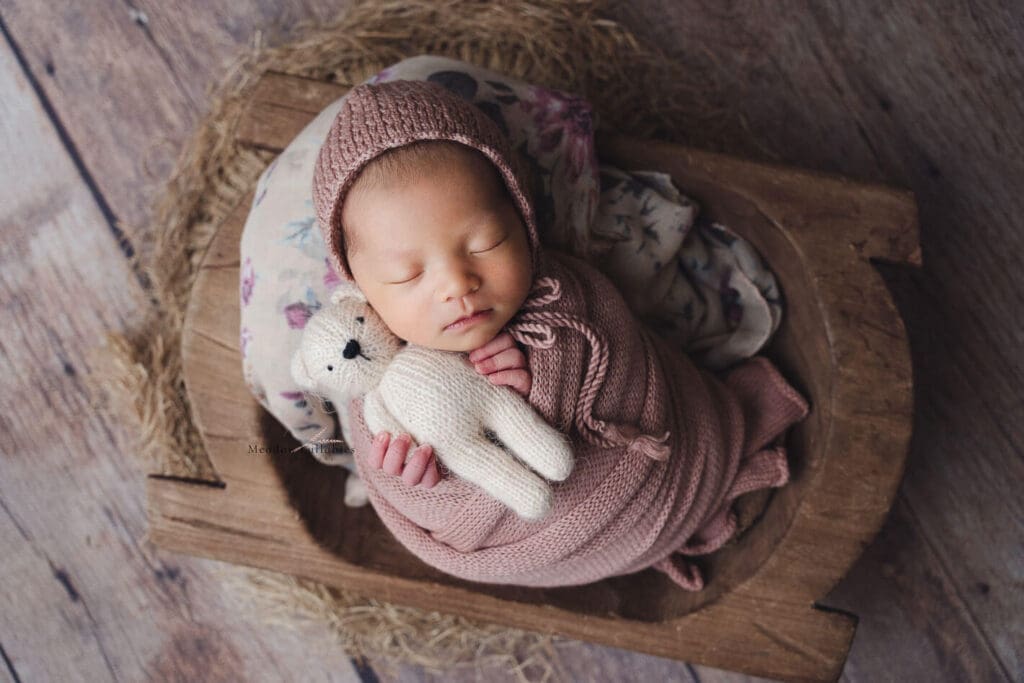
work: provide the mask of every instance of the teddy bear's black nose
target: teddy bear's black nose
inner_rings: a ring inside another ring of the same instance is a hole
[[[350,339],[347,343],[343,351],[343,357],[346,359],[352,359],[360,354],[360,344],[354,339]]]

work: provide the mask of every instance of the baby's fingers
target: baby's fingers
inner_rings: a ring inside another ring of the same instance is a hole
[[[440,482],[441,476],[436,457],[432,454],[425,473],[420,483],[425,488],[431,488]]]
[[[510,348],[515,348],[515,342],[511,335],[507,332],[502,332],[496,336],[490,341],[477,349],[473,350],[468,357],[471,362],[476,363],[491,357],[500,352]]]
[[[410,457],[401,476],[404,482],[411,487],[421,483],[427,470],[432,462],[432,448],[427,444],[416,449]]]
[[[393,439],[387,448],[387,451],[384,457],[382,468],[384,472],[394,475],[400,475],[404,466],[407,452],[411,442],[411,437],[407,434],[403,433]]]
[[[494,385],[505,385],[510,387],[523,396],[528,397],[532,387],[532,376],[528,370],[524,369],[513,369],[495,372],[487,375],[487,379]]]
[[[371,446],[370,455],[368,465],[374,469],[380,469],[383,464],[390,440],[390,434],[387,432],[381,432],[374,436]]]
[[[497,371],[524,368],[527,366],[525,355],[517,348],[509,348],[487,359],[474,363],[474,368],[481,374],[490,374]]]

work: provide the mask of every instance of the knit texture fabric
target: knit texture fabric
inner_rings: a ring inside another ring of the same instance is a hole
[[[345,197],[357,178],[360,170],[371,160],[388,150],[421,140],[445,140],[462,143],[481,152],[496,165],[520,213],[527,231],[532,263],[535,267],[540,241],[535,217],[524,176],[522,164],[499,128],[482,110],[437,83],[411,80],[396,80],[377,84],[361,84],[351,89],[334,121],[320,150],[314,172],[313,195],[319,227],[322,231],[329,259],[341,278],[352,281],[341,247],[341,214]]]
[[[566,436],[546,423],[522,396],[509,388],[496,387],[474,369],[466,355],[409,344],[402,346],[354,285],[341,285],[331,296],[330,304],[316,313],[305,326],[300,345],[290,362],[293,380],[306,391],[326,397],[335,405],[344,407],[353,396],[363,395],[363,416],[370,433],[410,434],[417,443],[430,443],[439,459],[456,475],[473,483],[526,519],[540,519],[550,511],[552,492],[545,479],[563,481],[573,469],[573,450]],[[512,455],[489,440],[488,431],[512,450]]]
[[[363,398],[364,417],[370,432],[408,433],[419,443],[429,443],[434,449],[437,457],[453,474],[476,485],[524,519],[539,519],[549,513],[553,496],[547,480],[563,481],[573,470],[573,451],[565,436],[546,423],[524,398],[507,388],[496,387],[474,370],[464,354],[441,351],[410,345],[401,351],[388,368],[377,390]],[[485,430],[489,431],[511,450],[511,454],[490,441]]]
[[[598,270],[576,258],[551,250],[542,250],[534,289],[520,313],[507,326],[515,338],[529,347],[529,368],[533,378],[529,401],[541,416],[571,438],[576,466],[569,479],[551,484],[554,498],[549,515],[538,521],[526,521],[474,484],[450,475],[432,488],[410,487],[398,477],[366,465],[372,436],[364,420],[361,398],[349,402],[356,465],[376,512],[398,540],[424,562],[451,575],[477,582],[531,586],[578,585],[654,567],[686,590],[701,590],[705,578],[686,556],[709,553],[723,545],[736,530],[733,499],[746,492],[785,484],[789,477],[785,448],[771,443],[808,414],[808,403],[792,388],[765,357],[739,363],[722,381],[636,321],[619,292]]]

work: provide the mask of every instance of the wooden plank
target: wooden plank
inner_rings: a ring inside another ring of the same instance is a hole
[[[621,649],[582,642],[556,640],[553,645],[553,672],[548,681],[670,681],[674,683],[771,683],[771,679],[715,669],[710,667],[682,663]],[[509,664],[481,662],[476,668],[452,668],[439,672],[417,667],[405,667],[394,676],[382,671],[379,675],[382,681],[401,683],[462,683],[532,681],[541,681],[545,671],[537,662],[528,662],[520,677],[508,672]]]
[[[225,65],[247,47],[257,31],[293,26],[300,19],[326,19],[343,11],[348,4],[318,0],[251,0],[198,4],[183,2],[122,2],[118,0],[96,0],[85,5],[64,5],[23,0],[1,0],[0,7],[4,21],[51,106],[59,118],[85,169],[134,247],[144,253],[150,247],[149,236],[139,235],[149,220],[152,203],[169,176],[180,151],[196,122],[208,109],[207,89],[225,76]]]
[[[806,605],[774,601],[772,615],[759,610],[758,604],[746,601],[723,602],[669,623],[637,621],[583,614],[549,605],[512,602],[480,593],[479,588],[467,582],[418,580],[340,562],[336,556],[297,534],[284,533],[285,517],[264,521],[260,501],[252,495],[255,491],[239,483],[228,482],[228,490],[235,485],[239,494],[231,497],[224,490],[151,477],[146,488],[151,511],[151,538],[162,547],[291,574],[370,595],[378,599],[546,633],[561,633],[594,642],[623,647],[664,657],[691,655],[694,661],[741,670],[756,670],[793,680],[830,680],[822,675],[830,666],[838,677],[839,670],[832,657],[837,641],[848,643],[853,631],[841,615],[808,610]],[[261,519],[258,532],[252,531],[252,520],[257,513]],[[788,652],[785,658],[774,655],[781,647]],[[756,627],[748,631],[740,627],[752,621]],[[406,561],[411,564],[418,562],[410,555]]]
[[[130,428],[99,413],[85,379],[95,369],[93,351],[107,333],[140,324],[148,303],[109,229],[89,187],[82,180],[6,42],[0,46],[0,146],[4,151],[0,182],[19,191],[7,194],[0,222],[0,295],[6,318],[0,333],[0,429],[3,472],[0,482],[0,566],[5,588],[0,593],[0,638],[5,676],[22,680],[96,680],[285,678],[323,667],[336,672],[337,680],[358,680],[349,659],[335,647],[324,624],[291,632],[266,624],[223,587],[210,562],[170,555],[140,541],[145,531],[142,466],[134,459]],[[322,658],[311,665],[310,652]]]
[[[919,662],[916,640],[898,655],[854,649],[859,662],[887,662],[891,679],[947,678],[943,670],[973,670],[976,661],[986,662],[992,679],[1024,676],[1024,591],[1020,591],[1024,505],[1018,490],[1024,475],[1020,445],[1024,440],[1020,387],[1024,382],[1020,350],[1024,312],[1024,232],[1020,228],[1024,197],[1019,191],[1024,145],[1019,123],[1024,117],[1024,26],[1018,6],[989,0],[953,5],[910,1],[895,5],[789,2],[722,6],[691,0],[660,6],[660,21],[651,21],[645,3],[625,3],[609,8],[610,15],[632,27],[641,41],[660,46],[670,59],[706,74],[719,88],[700,96],[721,104],[727,125],[711,128],[693,123],[691,143],[741,156],[765,158],[910,188],[920,203],[925,270],[907,277],[883,270],[909,329],[916,381],[915,438],[903,489],[919,523],[917,541],[935,550],[913,568],[915,576],[946,576],[961,616],[905,613],[913,602],[932,599],[927,587],[907,581],[900,585],[913,594],[904,601],[873,601],[861,628],[879,629],[872,642],[902,641],[894,624],[909,623],[941,635],[974,622],[993,649],[966,650],[947,641],[930,651],[938,658]],[[764,31],[783,13],[788,21],[779,31]],[[877,576],[877,589],[884,593],[887,580]]]
[[[298,135],[306,124],[329,104],[342,96],[349,88],[350,84],[329,83],[307,79],[300,79],[277,73],[267,73],[255,87],[244,115],[240,122],[236,138],[239,143],[258,148],[279,151]]]
[[[810,452],[815,458],[770,508],[750,544],[721,554],[719,577],[742,577],[730,565],[756,564],[760,575],[716,604],[758,605],[759,601],[816,600],[832,587],[883,520],[899,480],[909,436],[910,402],[910,368],[904,328],[879,276],[867,263],[868,257],[907,263],[919,263],[915,206],[906,192],[771,165],[755,164],[709,153],[623,138],[602,140],[601,147],[620,166],[667,170],[705,206],[705,210],[751,239],[773,265],[788,295],[788,317],[774,350],[798,366],[796,375],[810,388],[822,437]],[[186,326],[186,373],[190,394],[214,461],[222,459],[230,496],[232,476],[259,478],[235,456],[240,446],[222,441],[240,422],[239,405],[232,409],[226,397],[236,391],[247,397],[231,357],[238,312],[230,310],[237,279],[236,246],[249,203],[244,200],[215,238],[196,286]],[[248,128],[268,137],[251,143],[273,150],[290,133],[301,128],[315,112],[282,106],[273,126]],[[224,547],[223,539],[213,544],[196,534],[185,541],[171,525],[163,530],[162,541],[180,548]],[[285,80],[258,91],[290,101]],[[290,571],[303,571],[310,558],[296,559]],[[315,84],[291,79],[297,89],[315,90]],[[253,553],[249,563],[279,562]],[[720,662],[738,668],[749,666],[728,657]],[[790,660],[805,654],[799,648],[787,650]],[[627,643],[620,634],[611,641],[606,633],[602,642]],[[645,650],[651,637],[629,646]],[[781,635],[775,644],[796,642]],[[765,666],[748,671],[782,671]],[[674,657],[690,652],[676,646]],[[500,612],[505,620],[517,607]],[[725,639],[729,626],[715,637]],[[813,363],[806,355],[815,348]],[[374,588],[372,576],[364,587]],[[789,526],[795,513],[800,521]]]
[[[62,125],[91,182],[110,205],[110,210],[135,247],[146,250],[138,233],[149,217],[149,208],[160,183],[168,177],[178,149],[198,115],[197,106],[148,36],[144,26],[134,21],[130,6],[109,0],[82,5],[65,5],[5,0],[0,6],[9,31],[40,88]]]
[[[915,373],[922,381],[915,417],[915,445],[906,480],[927,541],[955,580],[950,588],[966,601],[967,610],[937,619],[934,613],[908,623],[900,601],[874,601],[862,625],[883,641],[897,632],[886,625],[901,622],[940,633],[960,622],[978,619],[1006,659],[1021,651],[1021,591],[1012,569],[1019,566],[1019,524],[990,522],[1022,519],[1014,483],[1020,481],[1019,347],[1020,233],[1014,226],[1022,208],[1012,180],[1020,176],[1021,137],[1012,134],[1021,112],[1021,21],[1009,5],[984,1],[950,7],[911,1],[879,12],[874,6],[718,4],[689,0],[677,3],[620,3],[607,12],[624,21],[646,42],[666,50],[671,59],[706,69],[721,88],[701,95],[724,103],[733,123],[709,137],[707,128],[693,125],[691,142],[743,156],[761,157],[911,187],[921,202],[929,270],[905,296],[894,290],[911,334]],[[102,3],[64,10],[19,0],[0,0],[0,13],[27,54],[33,71],[46,83],[47,57],[54,56],[55,84],[45,88],[80,147],[92,136],[112,140],[115,127],[130,139],[124,148],[93,146],[86,165],[103,177],[115,214],[132,225],[121,199],[146,206],[176,152],[176,142],[162,143],[141,166],[155,171],[150,182],[140,182],[138,143],[166,135],[158,121],[140,135],[124,129],[154,119],[149,98],[164,96],[150,86],[170,79],[140,77],[126,85],[146,99],[118,97],[120,83],[110,83],[111,54],[139,61],[146,52],[116,35],[82,32]],[[170,1],[156,10],[147,6],[155,30],[183,15],[190,18],[181,40],[159,40],[163,51],[194,52],[197,61],[177,78],[195,93],[218,69],[215,58],[242,48],[252,27],[267,27],[266,17],[244,3],[214,2],[199,7]],[[851,661],[887,661],[892,678],[942,678],[942,670],[906,651],[855,649]],[[947,644],[934,651],[939,659],[977,655]],[[308,13],[287,14],[286,18],[326,17],[329,9],[311,1]],[[193,50],[193,35],[220,31],[202,50]],[[788,19],[782,31],[762,30],[782,12]],[[615,658],[596,647],[586,656]],[[114,14],[130,12],[124,5],[109,3]],[[917,325],[911,319],[922,308],[928,317]],[[901,587],[908,592],[920,587],[909,578]],[[924,577],[935,568],[918,559]]]
[[[941,681],[987,681],[1012,680],[1000,666],[984,634],[973,620],[963,618],[970,597],[959,594],[949,574],[922,532],[920,520],[901,494],[879,536],[848,576],[823,602],[828,605],[857,611],[861,620],[844,676],[854,681],[915,680],[920,672],[941,671]]]

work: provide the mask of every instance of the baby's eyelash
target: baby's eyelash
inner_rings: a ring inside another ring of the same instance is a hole
[[[423,273],[418,273],[418,274],[412,277],[407,279],[407,280],[395,282],[389,282],[385,284],[388,284],[396,285],[399,284],[403,284],[411,282],[419,277]]]
[[[493,250],[499,246],[507,240],[507,236],[501,240],[497,243],[492,246],[485,249],[478,251],[470,252],[475,254],[482,253]]]

